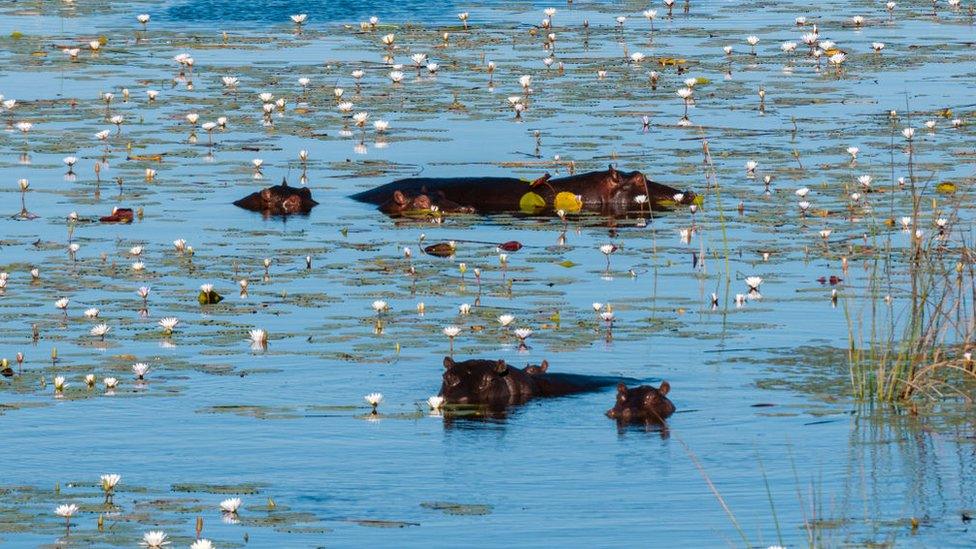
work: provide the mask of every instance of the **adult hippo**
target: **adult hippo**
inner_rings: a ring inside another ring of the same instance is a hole
[[[606,412],[607,416],[616,420],[621,423],[661,423],[675,411],[674,404],[666,397],[671,387],[667,381],[663,381],[658,388],[648,385],[629,388],[623,383],[618,384],[615,406]]]
[[[611,166],[605,171],[592,172],[554,179],[547,174],[531,182],[515,178],[494,177],[420,178],[401,179],[351,196],[356,200],[381,206],[395,201],[395,193],[399,192],[407,197],[426,195],[435,204],[440,201],[459,205],[483,214],[510,212],[521,212],[540,215],[551,215],[560,210],[572,213],[583,210],[605,214],[618,215],[650,209],[666,209],[678,203],[691,205],[696,199],[695,194],[650,181],[640,171],[622,172]]]
[[[622,378],[559,373],[548,373],[548,363],[544,361],[542,366],[528,367],[528,371],[511,367],[502,360],[473,359],[457,362],[450,357],[445,357],[443,363],[445,368],[440,394],[447,404],[481,405],[493,410],[503,410],[509,406],[522,404],[534,398],[557,397],[578,393],[596,391],[623,382]]]
[[[281,184],[262,189],[234,202],[234,205],[251,211],[260,212],[267,216],[277,215],[304,214],[310,213],[311,209],[319,203],[312,199],[310,190],[306,187],[296,188],[288,186],[287,182],[283,180]]]

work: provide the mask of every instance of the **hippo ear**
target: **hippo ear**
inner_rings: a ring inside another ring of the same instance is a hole
[[[455,365],[455,361],[449,356],[445,356],[443,362],[445,369],[449,369],[453,367]]]
[[[662,382],[658,390],[659,393],[663,396],[663,395],[667,395],[670,390],[670,384],[666,381],[662,381]]]
[[[287,181],[285,177],[284,176],[281,183],[281,186],[285,187],[289,186],[288,185]]]
[[[547,360],[544,359],[540,365],[540,369],[543,373],[547,372],[547,370],[549,366]]]
[[[508,375],[508,366],[503,359],[499,359],[496,364],[495,369],[495,373],[501,377]]]
[[[609,165],[608,168],[609,174],[611,178],[612,179],[616,181],[619,180],[619,172],[612,166],[614,165]]]
[[[617,388],[618,396],[627,394],[627,388],[625,384],[621,382],[617,384]]]
[[[399,190],[395,190],[393,196],[393,201],[399,205],[404,205],[407,201],[405,195]]]

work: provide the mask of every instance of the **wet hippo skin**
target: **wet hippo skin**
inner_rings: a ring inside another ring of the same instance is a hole
[[[311,192],[307,187],[296,188],[288,186],[284,180],[280,185],[271,186],[254,193],[232,203],[239,207],[267,215],[281,216],[293,214],[307,214],[319,203],[312,199]]]
[[[525,370],[511,367],[502,360],[474,359],[458,362],[446,356],[443,362],[445,370],[439,395],[449,404],[483,405],[493,409],[501,409],[510,406],[524,403],[533,398],[556,397],[577,393],[596,391],[624,381],[619,377],[591,376],[559,373],[548,373],[548,362],[543,362],[542,366],[530,366]]]
[[[662,422],[675,412],[674,404],[666,397],[670,390],[670,384],[664,380],[658,388],[648,385],[629,388],[623,383],[618,384],[616,401],[614,407],[607,411],[606,415],[621,422]]]
[[[693,203],[696,197],[692,192],[682,193],[677,189],[648,180],[641,172],[621,172],[611,166],[606,170],[552,179],[547,175],[531,182],[515,178],[483,177],[439,178],[412,178],[399,180],[351,196],[356,200],[381,206],[384,211],[392,209],[390,203],[397,203],[396,192],[408,199],[424,195],[435,205],[440,201],[482,213],[522,212],[549,216],[560,210],[568,212],[584,210],[608,214],[621,215],[646,208],[665,209],[675,205],[675,195],[681,194],[681,204]],[[647,202],[642,206],[635,201],[639,195],[647,196]]]

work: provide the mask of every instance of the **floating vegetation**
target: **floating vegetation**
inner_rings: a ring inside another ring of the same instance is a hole
[[[408,0],[377,8],[367,3],[131,0],[124,2],[8,2],[0,5],[0,59],[15,70],[0,78],[0,204],[0,409],[6,453],[0,499],[1,543],[49,546],[188,546],[203,538],[218,546],[403,545],[451,536],[497,546],[518,530],[522,542],[598,546],[651,537],[664,545],[820,546],[973,543],[965,529],[972,509],[974,342],[973,168],[976,152],[971,1],[826,5],[699,2],[471,5],[458,14],[449,4]],[[439,398],[444,357],[505,359],[514,369],[551,361],[555,372],[670,382],[677,411],[666,426],[618,426],[602,415],[614,402],[613,390],[535,401],[502,413]],[[403,178],[501,176],[532,182],[607,169],[608,164],[681,190],[659,211],[637,195],[614,216],[589,206],[577,192],[548,193],[543,184],[519,193],[519,211],[486,216],[473,204],[413,208],[395,220],[348,196]],[[232,203],[281,183],[315,196],[316,208],[253,213]]]

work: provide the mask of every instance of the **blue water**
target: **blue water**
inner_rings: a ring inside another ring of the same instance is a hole
[[[39,15],[0,11],[0,34],[25,33],[0,56],[0,93],[22,103],[2,119],[35,121],[29,140],[12,129],[0,137],[4,214],[20,210],[19,177],[29,177],[31,221],[1,217],[0,267],[12,277],[0,302],[0,357],[25,352],[28,383],[2,387],[0,404],[41,404],[4,413],[0,486],[62,487],[62,495],[31,504],[0,497],[0,545],[15,547],[54,544],[62,534],[54,503],[100,501],[70,485],[116,471],[124,476],[116,502],[126,514],[146,499],[187,496],[169,491],[173,483],[262,483],[260,495],[243,495],[242,525],[222,522],[218,494],[196,493],[206,512],[162,513],[120,521],[119,538],[98,537],[95,511],[74,518],[71,537],[94,536],[95,544],[136,544],[144,530],[162,529],[186,543],[198,514],[205,518],[204,535],[221,547],[244,542],[256,547],[474,545],[556,546],[659,545],[672,547],[865,544],[968,546],[975,541],[960,513],[973,507],[972,424],[863,406],[850,399],[846,364],[825,359],[812,349],[847,346],[848,322],[866,322],[870,259],[860,255],[843,274],[838,260],[879,218],[906,214],[905,194],[872,196],[856,222],[844,214],[856,175],[870,173],[881,188],[907,172],[900,142],[893,148],[887,110],[915,110],[918,162],[939,179],[966,182],[972,173],[971,53],[958,38],[972,29],[963,15],[946,11],[938,21],[906,2],[891,25],[878,5],[857,6],[872,22],[861,31],[843,23],[853,14],[851,4],[831,3],[812,15],[807,5],[692,2],[692,13],[667,20],[661,7],[652,46],[638,6],[556,5],[557,57],[567,63],[565,76],[544,68],[542,47],[526,33],[542,19],[541,4],[282,2],[116,3],[100,12],[41,5]],[[598,219],[572,220],[561,248],[559,220],[462,218],[435,225],[398,224],[347,195],[419,171],[428,176],[565,173],[568,167],[547,162],[556,154],[592,171],[613,162],[679,188],[704,189],[700,135],[708,136],[722,186],[694,217],[681,210],[611,236]],[[677,411],[664,431],[619,427],[602,414],[614,401],[613,390],[528,404],[501,421],[451,420],[427,414],[421,401],[437,392],[448,343],[440,329],[449,324],[485,327],[457,338],[455,357],[503,358],[516,366],[548,358],[555,371],[670,381]],[[266,220],[229,203],[285,176],[298,185],[298,150],[309,150],[308,185],[321,205],[308,217]],[[792,17],[807,14],[852,57],[840,78],[826,64],[818,74],[801,44],[792,63],[779,51],[778,42],[800,36]],[[368,69],[356,107],[392,122],[388,137],[346,135],[329,95],[336,82],[353,95],[352,69]],[[433,25],[426,31],[397,30],[406,82],[392,92],[376,34],[359,35],[340,27],[376,14],[383,23]],[[684,76],[653,64],[654,56],[686,56],[691,76],[705,76],[690,116],[703,130],[677,128],[684,107],[674,93]],[[504,274],[491,245],[462,245],[452,261],[417,254],[421,232],[427,243],[450,239],[524,243]],[[117,204],[144,208],[145,216],[129,227],[83,222],[75,229],[77,260],[66,254],[68,212],[95,219]],[[310,513],[323,533],[255,525],[269,496],[288,510]],[[189,144],[188,112],[231,119],[209,158],[203,131]],[[535,75],[533,104],[519,125],[504,104],[522,73]],[[505,311],[535,330],[527,352],[500,336],[494,318]],[[83,44],[100,33],[110,38],[104,52],[72,62],[50,44]],[[289,98],[273,130],[260,125],[260,91]],[[439,51],[440,25],[455,25],[460,10],[470,10],[473,31]],[[618,317],[612,344],[594,327],[593,301],[611,303]],[[112,328],[104,349],[94,342],[81,311],[94,305]],[[420,506],[431,501],[492,505],[488,515],[451,515]],[[750,274],[763,276],[762,299],[737,310],[732,302]],[[81,390],[87,372],[123,380],[115,397]],[[406,54],[422,50],[443,66],[436,77],[417,78]],[[956,131],[942,118],[934,133],[921,129],[921,121],[950,106],[970,124]],[[833,217],[799,217],[793,190],[806,185],[815,208],[831,209]],[[268,407],[282,418],[207,412],[222,404]],[[194,56],[193,91],[178,79],[173,56],[184,51]],[[212,281],[227,300],[206,309],[196,303],[197,286]],[[121,137],[105,118],[100,92],[115,91],[112,111],[126,115]],[[459,317],[456,306],[476,301],[475,266],[484,270],[484,293],[471,318]],[[846,279],[838,308],[816,278],[833,274]],[[245,334],[256,326],[272,334],[268,352],[251,352]],[[743,171],[748,159],[773,177],[771,196]],[[137,360],[151,363],[148,387],[136,387],[127,366]],[[363,394],[383,392],[380,419],[368,420]],[[382,335],[374,334],[374,299],[390,301]],[[403,246],[413,247],[418,289],[404,274]],[[53,399],[53,375],[67,375],[71,399]],[[157,321],[167,315],[182,321],[173,338],[161,337]],[[624,62],[621,43],[650,57],[640,68]],[[133,273],[128,248],[143,244],[144,273]],[[128,142],[136,154],[167,154],[163,163],[125,159]],[[185,238],[196,250],[192,260],[172,252],[175,238]],[[287,15],[309,12],[305,35],[296,35]],[[65,180],[62,157],[78,155],[77,180]],[[482,54],[498,63],[492,91],[482,70]],[[608,278],[600,244],[619,243]],[[138,42],[134,15],[145,11],[154,18]],[[361,526],[356,520],[405,521],[403,529]],[[302,101],[297,77],[313,78],[313,99]],[[759,58],[751,59],[744,38],[760,33]],[[224,75],[241,76],[236,96],[220,86]],[[969,234],[972,215],[963,208],[955,234]],[[677,232],[695,223],[701,230],[685,245]],[[721,46],[735,44],[731,80]],[[107,156],[97,198],[93,166]],[[145,315],[135,289],[153,287]],[[758,85],[767,88],[767,113],[758,114]],[[854,168],[843,151],[854,143],[862,149]],[[101,128],[114,132],[107,147],[91,138]],[[264,159],[263,179],[253,179],[250,160]],[[651,69],[663,72],[657,92],[646,84]],[[70,296],[69,321],[52,304]],[[904,287],[898,287],[893,311],[904,314]],[[909,242],[897,229],[889,233],[896,250]],[[706,250],[704,268],[693,268],[691,253]],[[880,59],[867,46],[878,39],[888,44]],[[146,105],[146,87],[161,91],[157,105]],[[238,279],[251,281],[248,298],[238,297]],[[708,294],[720,293],[722,309],[710,311]],[[834,230],[826,255],[818,230]],[[30,284],[29,265],[40,266],[41,282]],[[467,111],[448,111],[454,91]],[[38,519],[5,518],[12,507]],[[30,342],[31,323],[42,330],[38,344]],[[620,13],[630,16],[621,32],[613,28]],[[147,165],[159,171],[155,182],[144,181]],[[592,22],[585,49],[580,24]],[[262,259],[275,259],[265,282]],[[457,261],[470,267],[462,285]],[[225,29],[234,48],[219,47]],[[818,524],[812,543],[805,523]],[[50,366],[52,346],[62,359]]]

